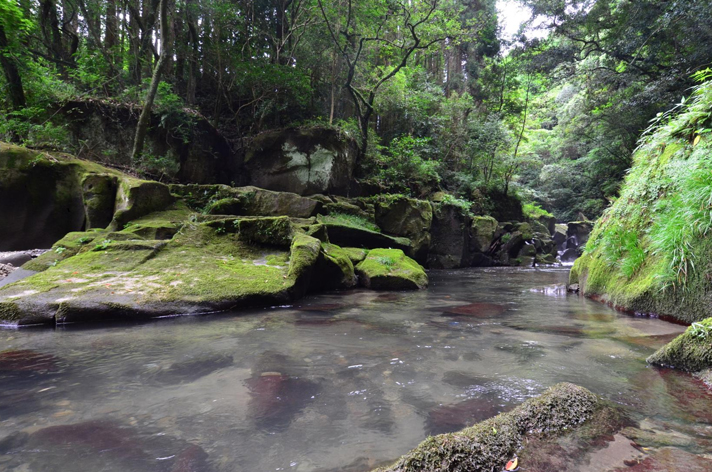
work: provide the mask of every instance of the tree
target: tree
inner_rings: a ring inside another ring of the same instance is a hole
[[[9,39],[7,34],[24,34],[31,26],[29,22],[25,19],[21,10],[16,4],[9,2],[2,2],[0,5],[0,66],[2,67],[8,86],[10,103],[13,109],[18,110],[25,106],[26,100],[21,76],[18,67],[16,55],[17,51],[17,46],[12,35]]]
[[[168,0],[160,0],[159,11],[160,9],[160,21],[161,47],[159,59],[154,68],[150,85],[139,120],[137,125],[132,153],[132,160],[135,162],[139,160],[142,154],[146,135],[150,122],[151,112],[161,78],[163,68],[169,55],[169,43],[168,39],[169,31],[168,26],[167,9]]]
[[[366,155],[368,145],[370,121],[374,113],[374,103],[379,89],[407,65],[410,58],[416,51],[429,49],[434,45],[445,40],[454,33],[457,25],[443,10],[438,10],[440,0],[392,1],[356,2],[348,0],[325,7],[323,0],[317,1],[334,46],[346,63],[346,80],[344,86],[350,95],[361,136],[360,151],[362,157]]]

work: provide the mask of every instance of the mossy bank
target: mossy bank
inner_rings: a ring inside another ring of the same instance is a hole
[[[596,224],[587,243],[584,256],[577,260],[571,272],[571,283],[578,283],[583,294],[632,312],[670,316],[684,322],[694,322],[712,316],[712,214],[710,210],[712,199],[712,140],[707,132],[712,108],[712,84],[708,83],[697,88],[682,113],[674,117],[661,116],[659,125],[643,139],[634,156],[634,164],[626,180],[620,196]]]

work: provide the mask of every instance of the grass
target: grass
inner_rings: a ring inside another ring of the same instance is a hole
[[[319,215],[319,222],[326,224],[336,224],[360,229],[364,229],[376,232],[381,232],[381,229],[374,223],[362,217],[355,215],[344,213],[335,212],[325,216]]]
[[[584,293],[608,296],[615,303],[635,310],[642,304],[658,313],[663,306],[689,321],[694,321],[702,312],[694,316],[681,313],[681,303],[696,301],[705,306],[704,296],[707,291],[706,272],[712,265],[709,236],[712,229],[712,141],[707,133],[702,132],[709,124],[712,113],[712,83],[705,83],[696,89],[691,98],[676,116],[665,115],[666,122],[659,121],[644,138],[634,155],[634,165],[626,179],[620,198],[606,210],[594,229],[586,247],[585,257],[577,264],[572,274],[574,278],[582,276],[587,286]]]

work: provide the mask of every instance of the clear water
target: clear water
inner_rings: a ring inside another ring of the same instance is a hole
[[[364,471],[397,458],[429,435],[454,430],[509,409],[560,381],[574,382],[625,406],[634,418],[648,428],[675,432],[689,452],[705,452],[704,436],[712,426],[712,400],[692,377],[646,367],[644,358],[684,329],[657,319],[627,317],[595,302],[564,293],[567,270],[474,269],[431,273],[431,288],[420,292],[352,291],[311,296],[293,306],[198,317],[167,319],[140,325],[46,330],[0,331],[0,470],[29,471],[298,471]]]

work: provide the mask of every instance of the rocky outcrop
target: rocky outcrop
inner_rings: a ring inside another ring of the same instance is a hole
[[[433,218],[432,206],[429,202],[400,196],[386,196],[374,197],[375,215],[375,222],[385,233],[396,236],[408,238],[411,243],[409,255],[419,262],[426,263],[431,244],[431,233]]]
[[[598,397],[584,388],[568,383],[561,383],[552,387],[541,396],[528,400],[510,412],[504,413],[458,432],[430,437],[391,466],[378,469],[373,472],[413,472],[426,470],[435,472],[458,471],[504,470],[505,463],[525,448],[528,439],[557,436],[570,432],[588,421],[595,420],[606,407]]]
[[[259,134],[253,138],[246,152],[244,160],[244,168],[249,175],[249,182],[253,185],[268,189],[305,195],[321,193],[326,194],[347,195],[351,184],[358,151],[356,142],[335,129],[318,127],[304,127],[269,131]]]
[[[33,168],[47,168],[66,185],[69,200],[78,202],[76,224],[53,244],[51,250],[25,263],[18,278],[0,289],[0,320],[6,324],[22,325],[41,324],[50,325],[74,322],[143,319],[159,316],[202,313],[245,306],[283,304],[313,290],[353,288],[357,281],[354,263],[365,264],[366,251],[355,247],[342,248],[333,242],[347,239],[362,247],[370,239],[376,255],[365,265],[363,285],[375,288],[402,290],[426,287],[427,277],[421,266],[397,249],[378,259],[379,247],[399,246],[409,250],[411,241],[360,228],[318,222],[312,215],[322,209],[322,200],[250,187],[236,188],[220,185],[167,185],[142,180],[87,162],[60,155],[45,156],[13,146],[9,152],[0,152],[7,168],[31,172]],[[2,174],[11,187],[13,176],[26,183],[24,172]],[[93,228],[90,221],[108,221],[106,228]],[[46,187],[52,197],[55,187]],[[17,239],[7,238],[8,245]]]

